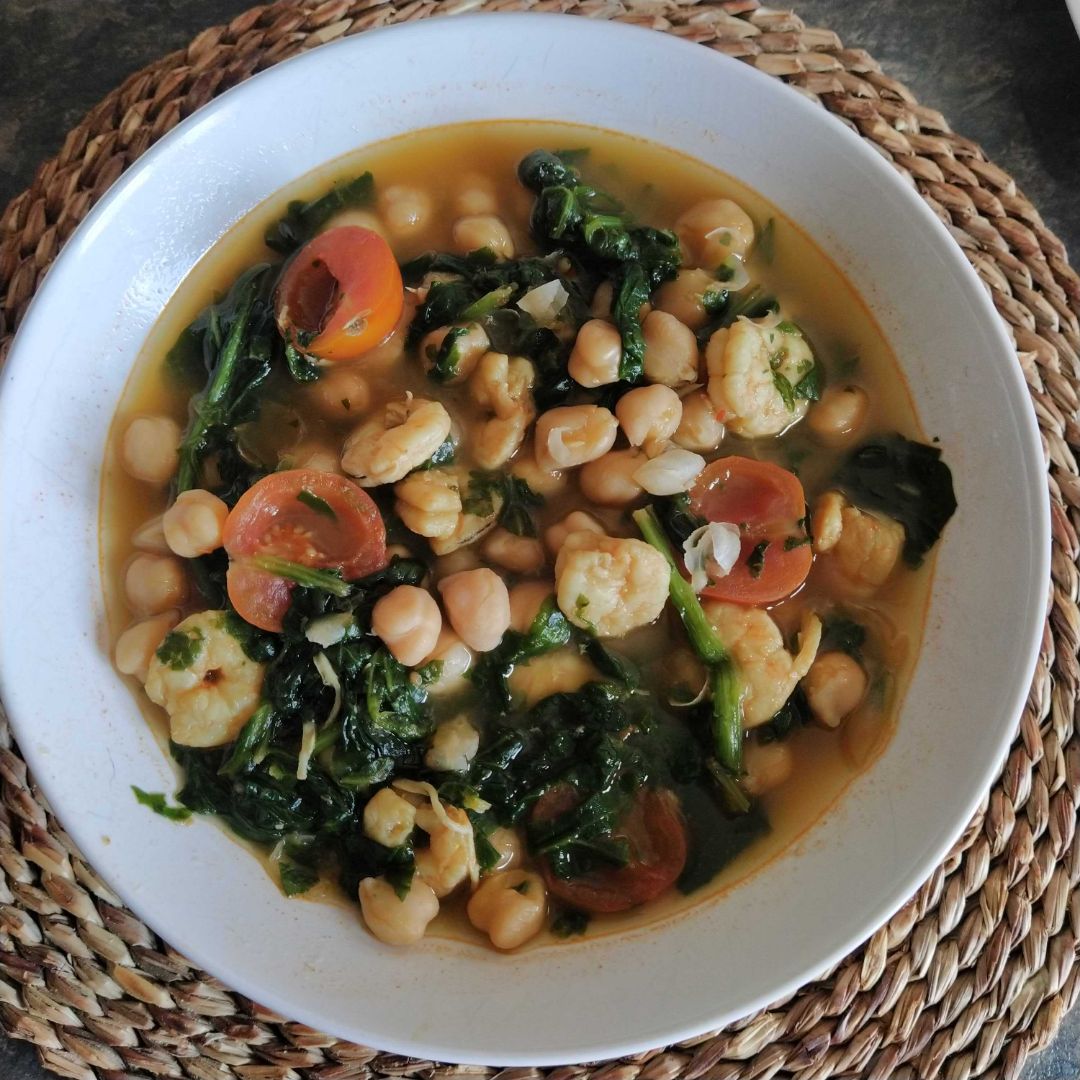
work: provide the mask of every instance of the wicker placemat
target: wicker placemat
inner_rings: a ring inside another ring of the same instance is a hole
[[[796,15],[741,0],[328,0],[253,9],[134,75],[90,113],[0,219],[0,360],[36,285],[70,232],[109,185],[158,137],[215,95],[289,55],[375,26],[469,10],[551,10],[636,22],[736,56],[800,89],[849,123],[911,180],[962,246],[1011,330],[1044,436],[1053,516],[1053,584],[1041,655],[1029,701],[1004,770],[959,844],[910,903],[860,949],[795,995],[710,1036],[616,1062],[546,1071],[547,1080],[746,1080],[792,1074],[802,1080],[857,1074],[872,1078],[1015,1076],[1029,1053],[1045,1046],[1080,991],[1080,842],[1076,828],[1080,789],[1080,739],[1074,727],[1080,618],[1076,600],[1080,478],[1077,470],[1080,281],[1067,262],[1064,248],[1006,173],[858,49],[848,49],[828,30],[807,28]],[[81,858],[37,791],[0,715],[0,1021],[10,1035],[34,1042],[47,1069],[82,1080],[154,1076],[217,1080],[343,1080],[373,1076],[491,1076],[496,1068],[442,1066],[347,1044],[272,1014],[195,969],[131,915]],[[513,1069],[498,1073],[500,1080],[542,1080],[545,1070]]]

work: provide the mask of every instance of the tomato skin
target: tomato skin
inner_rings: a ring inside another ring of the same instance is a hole
[[[805,494],[801,483],[792,473],[774,464],[732,455],[710,463],[690,492],[693,511],[708,520],[728,522],[739,526],[742,533],[739,560],[729,573],[703,589],[702,597],[749,605],[756,605],[779,601],[797,590],[808,576],[813,563],[813,553],[809,542],[787,548],[788,539],[803,540],[805,534],[800,522],[806,513]],[[755,548],[764,541],[768,541],[759,575],[752,575],[748,561]]]
[[[242,495],[226,519],[223,544],[230,560],[227,581],[229,600],[243,619],[263,630],[280,632],[295,583],[252,566],[251,559],[259,555],[272,555],[315,568],[340,570],[346,580],[354,580],[383,568],[387,562],[385,527],[376,505],[362,488],[343,476],[300,468],[270,474],[257,482]]]
[[[668,789],[642,788],[635,796],[629,812],[613,834],[626,837],[630,844],[631,859],[627,866],[596,870],[580,878],[564,879],[554,876],[547,859],[539,859],[540,871],[550,892],[570,905],[588,912],[609,913],[627,910],[655,899],[674,884],[684,868],[687,855],[687,833],[677,797]],[[571,810],[581,800],[578,791],[571,784],[559,784],[547,791],[537,802],[532,811],[532,821],[545,821]]]
[[[283,272],[275,300],[278,325],[284,337],[304,352],[320,359],[334,361],[356,359],[377,346],[392,332],[403,310],[404,294],[400,271],[388,243],[374,231],[358,226],[343,226],[320,233],[296,253]],[[314,337],[302,343],[303,338],[313,333]]]

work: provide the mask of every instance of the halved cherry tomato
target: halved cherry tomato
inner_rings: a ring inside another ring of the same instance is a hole
[[[230,560],[227,578],[228,599],[243,619],[264,630],[279,632],[290,603],[294,583],[251,565],[253,557],[271,555],[313,568],[340,570],[346,580],[358,579],[387,565],[385,526],[378,509],[368,494],[352,481],[334,474],[302,469],[272,473],[257,482],[241,496],[226,520],[223,543]]]
[[[399,267],[387,242],[374,231],[358,226],[342,226],[322,232],[303,247],[286,267],[277,291],[276,306],[277,321],[283,335],[304,352],[325,360],[352,360],[380,344],[394,328],[402,312],[404,292]]]
[[[790,472],[774,464],[731,455],[713,462],[702,473],[690,494],[694,512],[710,521],[727,522],[739,526],[743,536],[739,560],[729,573],[704,589],[702,595],[715,599],[753,605],[777,601],[789,595],[802,585],[811,569],[813,556],[801,522],[806,512],[805,495],[800,481]],[[755,549],[764,542],[768,543],[756,569],[751,558]]]
[[[667,789],[644,788],[635,795],[630,810],[612,835],[628,840],[631,858],[625,866],[594,870],[578,878],[562,879],[553,874],[546,859],[540,858],[539,866],[549,890],[570,905],[589,912],[614,912],[626,910],[654,899],[675,883],[684,867],[687,854],[686,830],[676,795]],[[531,820],[539,822],[550,820],[574,808],[580,802],[581,796],[571,784],[560,784],[547,791],[534,806]]]

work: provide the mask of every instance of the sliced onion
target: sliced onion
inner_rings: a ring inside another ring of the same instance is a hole
[[[778,306],[766,315],[757,320],[753,320],[752,324],[761,330],[771,330],[776,328],[783,320]]]
[[[330,712],[326,719],[326,725],[332,724],[340,710],[342,702],[342,688],[338,675],[324,652],[319,652],[313,659],[314,665],[324,685],[333,690],[334,698]]]
[[[425,782],[399,779],[393,781],[391,785],[394,789],[412,794],[422,795],[427,798],[432,809],[441,824],[453,832],[467,836],[471,839],[467,846],[468,872],[473,887],[479,882],[479,867],[475,851],[475,844],[472,839],[473,833],[471,822],[464,824],[452,821],[432,784]]]
[[[302,736],[296,775],[297,779],[302,781],[308,778],[309,765],[315,748],[317,733],[317,727],[314,721],[304,721],[302,729]]]
[[[731,254],[724,261],[721,268],[728,272],[728,277],[720,279],[723,287],[732,292],[738,292],[745,288],[750,282],[750,276],[742,260],[739,256]]]
[[[705,458],[695,453],[679,448],[671,448],[641,465],[632,475],[633,480],[649,493],[658,496],[674,495],[688,490],[705,467]]]
[[[569,296],[568,292],[560,280],[556,278],[532,289],[523,295],[517,303],[517,307],[531,316],[539,326],[549,328],[554,326],[565,306]]]
[[[355,624],[351,613],[344,612],[322,616],[309,622],[305,630],[305,638],[324,649],[340,642],[346,637]]]
[[[569,429],[556,427],[549,431],[547,439],[547,451],[556,468],[566,468],[577,464],[575,452],[567,445],[565,436]]]
[[[741,533],[736,525],[725,522],[709,522],[692,532],[683,543],[684,564],[691,577],[691,583],[695,593],[700,593],[710,582],[710,577],[726,576],[737,562],[741,551]]]

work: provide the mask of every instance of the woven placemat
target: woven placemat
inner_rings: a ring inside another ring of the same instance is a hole
[[[615,1062],[550,1070],[444,1066],[348,1044],[275,1015],[197,970],[133,916],[85,864],[29,777],[6,723],[0,716],[0,1021],[10,1036],[35,1042],[45,1067],[77,1080],[115,1080],[148,1076],[220,1080],[347,1080],[377,1076],[493,1076],[503,1080],[765,1080],[779,1073],[809,1080],[856,1074],[871,1078],[1015,1077],[1029,1053],[1046,1045],[1080,992],[1080,842],[1076,828],[1080,789],[1080,740],[1074,724],[1078,669],[1077,530],[1080,519],[1078,376],[1080,285],[1063,248],[1010,177],[860,50],[845,48],[831,30],[807,28],[796,15],[739,0],[329,0],[254,8],[132,76],[88,115],[0,220],[0,360],[36,286],[73,228],[121,172],[165,132],[217,94],[289,55],[377,26],[480,9],[557,11],[629,21],[695,41],[781,78],[846,121],[912,182],[949,229],[985,283],[1013,336],[1044,438],[1053,521],[1053,579],[1039,664],[1019,730],[1001,775],[961,840],[912,901],[855,953],[787,999],[708,1036]]]

